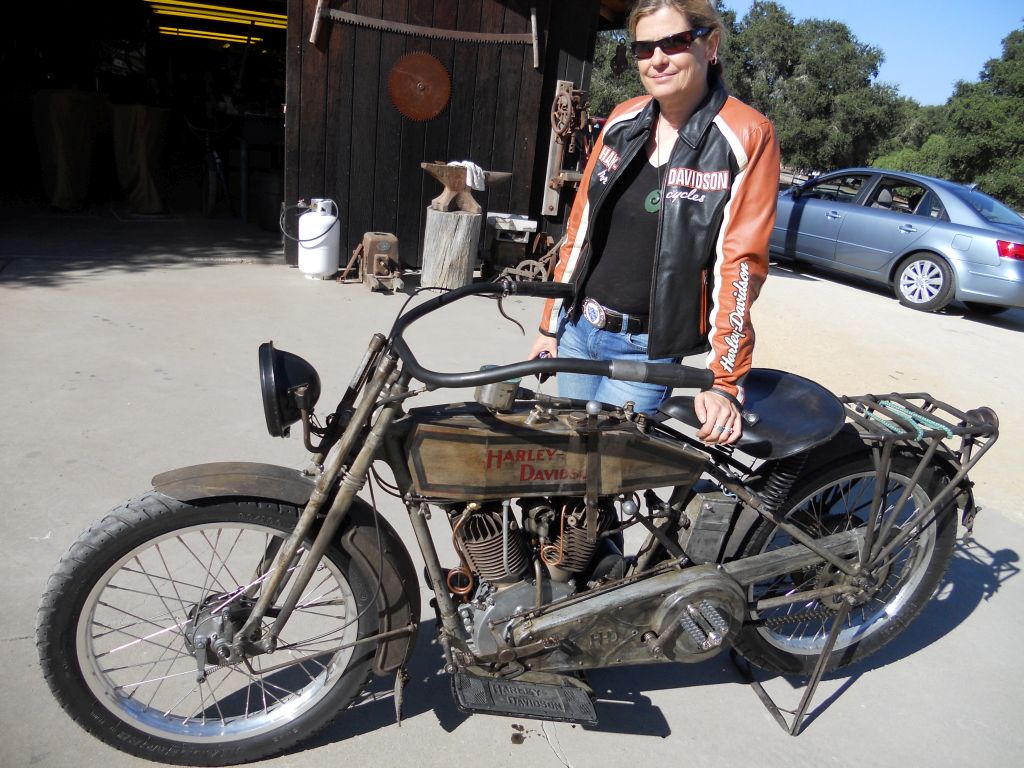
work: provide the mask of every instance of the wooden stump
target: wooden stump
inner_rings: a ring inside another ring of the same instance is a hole
[[[483,214],[460,211],[439,211],[427,207],[423,252],[423,263],[420,284],[425,287],[430,286],[457,288],[468,284],[472,281],[478,247]]]

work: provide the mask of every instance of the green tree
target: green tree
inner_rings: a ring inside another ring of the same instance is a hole
[[[588,98],[591,114],[605,116],[618,104],[631,97],[643,94],[645,90],[640,80],[637,67],[631,53],[625,53],[628,43],[624,30],[601,31],[596,42],[594,61]]]
[[[1020,183],[1024,175],[1024,28],[1010,33],[1003,41],[1002,58],[988,60],[977,83],[960,82],[949,102],[945,136],[948,143],[947,167],[950,178],[959,181],[977,183],[985,191],[1019,209],[1024,209],[1024,186]]]
[[[740,99],[767,114],[775,110],[784,84],[792,75],[801,57],[802,41],[792,16],[778,3],[764,0],[755,0],[741,24],[733,24],[732,34],[727,36],[725,56],[726,78],[732,93]]]
[[[781,78],[768,104],[761,105],[776,125],[785,164],[804,170],[822,170],[865,163],[874,146],[883,141],[897,129],[899,95],[893,87],[872,82],[883,59],[882,50],[859,42],[846,25],[836,21],[809,19],[796,25],[800,46],[799,59],[788,76]]]

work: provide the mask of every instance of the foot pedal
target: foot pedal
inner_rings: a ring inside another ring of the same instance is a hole
[[[453,695],[460,710],[472,713],[482,713],[593,725],[597,723],[597,716],[588,690],[564,678],[566,682],[539,682],[528,679],[525,675],[514,679],[505,679],[476,675],[460,668],[452,676]],[[545,675],[548,679],[557,680],[561,675]]]

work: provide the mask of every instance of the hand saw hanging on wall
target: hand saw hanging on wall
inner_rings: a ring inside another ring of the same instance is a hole
[[[538,70],[540,66],[539,56],[537,16],[535,7],[530,6],[531,32],[520,34],[488,33],[433,28],[393,21],[331,9],[327,5],[327,0],[318,0],[309,41],[317,45],[321,20],[326,19],[342,23],[389,33],[443,40],[484,44],[501,44],[530,45],[533,49],[533,67]]]

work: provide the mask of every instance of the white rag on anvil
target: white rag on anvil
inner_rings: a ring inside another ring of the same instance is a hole
[[[485,188],[485,172],[481,167],[471,161],[457,161],[449,162],[448,165],[453,166],[460,166],[466,168],[466,183],[471,189],[483,191]]]

